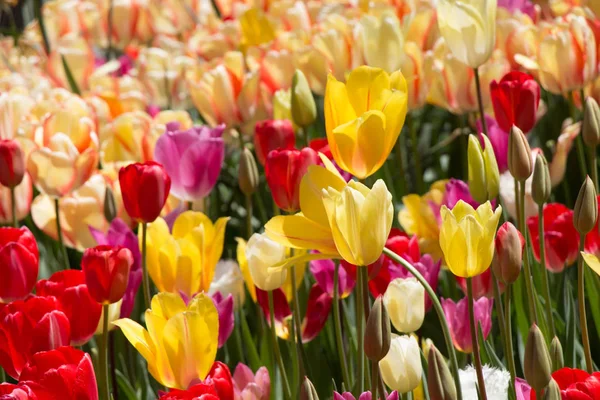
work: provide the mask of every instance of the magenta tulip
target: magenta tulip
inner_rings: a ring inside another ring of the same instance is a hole
[[[442,299],[442,307],[447,320],[453,342],[456,349],[463,352],[468,353],[472,353],[472,342],[469,322],[468,299],[465,297],[456,303],[450,299]],[[491,331],[491,319],[493,300],[482,297],[474,302],[474,308],[475,324],[480,325],[485,340]]]

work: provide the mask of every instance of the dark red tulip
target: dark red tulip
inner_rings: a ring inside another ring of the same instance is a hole
[[[257,123],[255,127],[254,144],[257,157],[260,164],[264,166],[268,155],[272,150],[281,149],[293,149],[295,145],[295,135],[292,123],[288,120],[265,120]]]
[[[58,300],[61,309],[70,321],[71,335],[71,345],[80,345],[85,343],[91,339],[95,332],[100,321],[102,310],[102,306],[91,297],[88,287],[85,282],[85,277],[83,271],[79,270],[66,270],[54,273],[48,280],[40,280],[36,286],[36,294],[43,296],[53,296]]]
[[[496,119],[501,129],[508,133],[514,124],[526,133],[531,131],[536,121],[536,116],[540,99],[540,87],[533,77],[525,73],[517,71],[513,71],[506,74],[499,83],[493,80],[490,86],[490,92]]]
[[[41,399],[84,400],[98,400],[98,395],[96,379],[91,358],[87,353],[69,346],[63,346],[53,350],[39,352],[33,355],[30,361],[24,368],[21,374],[20,380],[32,388],[36,395]]]
[[[274,150],[269,153],[266,163],[266,179],[272,194],[274,200],[278,207],[288,212],[293,212],[299,210],[299,192],[301,180],[310,165],[316,165],[319,160],[318,154],[312,148],[305,148],[301,150],[294,149],[282,150]]]
[[[129,249],[119,246],[101,245],[96,247],[86,249],[82,259],[82,269],[84,273],[87,286],[92,298],[99,303],[104,304],[110,304],[115,303],[122,299],[127,288],[130,268],[133,264],[133,257],[132,253]]]
[[[25,157],[20,145],[16,140],[9,139],[0,140],[0,185],[7,186],[5,187],[13,188],[20,184],[23,179],[25,172]]]
[[[25,227],[21,228],[0,228],[0,303],[7,303],[19,299],[25,298],[31,291],[37,279],[38,273],[39,256],[37,244],[34,235]]]
[[[153,222],[159,215],[168,197],[171,184],[170,178],[162,165],[153,161],[149,161],[144,163],[134,163],[120,169],[119,174],[119,180],[124,206],[130,217],[139,222]]]
[[[70,325],[69,320],[61,308],[60,304],[56,298],[51,296],[44,297],[40,296],[32,296],[24,300],[18,300],[4,306],[0,311],[0,364],[11,377],[18,379],[25,365],[35,353],[54,349],[69,344],[70,340]]]

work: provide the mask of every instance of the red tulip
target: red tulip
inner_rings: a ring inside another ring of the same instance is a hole
[[[222,362],[216,361],[204,381],[192,386],[186,390],[173,390],[160,396],[159,400],[194,400],[198,399],[205,400],[234,400],[234,393],[232,377],[228,366]]]
[[[168,197],[171,185],[171,181],[162,165],[153,161],[148,161],[144,163],[134,163],[120,169],[119,174],[119,180],[124,206],[130,217],[140,222],[152,222],[158,217]]]
[[[23,179],[25,172],[25,157],[20,145],[16,140],[9,139],[0,140],[0,185],[7,186],[5,187],[13,188],[20,184]]]
[[[120,246],[101,245],[96,247],[86,249],[82,259],[82,269],[84,273],[87,286],[91,296],[97,302],[103,304],[110,304],[115,303],[122,299],[127,288],[130,268],[133,264],[133,256],[130,250]]]
[[[186,390],[173,390],[167,393],[162,394],[159,398],[159,400],[195,400],[199,399],[204,400],[220,400],[216,391],[213,385],[204,383],[200,383],[193,386]]]
[[[70,325],[69,320],[63,312],[57,299],[53,297],[32,296],[25,300],[18,300],[4,306],[0,311],[0,364],[11,377],[18,379],[25,365],[35,353],[54,349],[64,345],[68,345],[70,341]]]
[[[492,299],[494,296],[494,289],[492,277],[492,269],[488,269],[479,275],[472,277],[473,294],[474,299],[478,299],[482,297],[486,297]],[[459,277],[455,277],[457,282],[461,288],[464,294],[467,295],[467,290],[466,279]],[[501,292],[505,291],[504,290],[504,285],[499,282]]]
[[[288,120],[266,120],[257,123],[255,127],[254,143],[255,147],[255,151],[259,162],[264,166],[268,155],[272,150],[281,149],[293,149],[295,145],[295,135],[292,123]]]
[[[514,124],[526,133],[529,132],[535,124],[537,111],[540,99],[540,87],[533,77],[525,73],[517,71],[512,71],[505,75],[499,82],[493,81],[490,86],[492,102],[496,119],[501,129],[508,133]]]
[[[39,352],[33,355],[30,362],[26,365],[21,374],[20,380],[33,389],[39,399],[84,400],[98,400],[97,385],[91,358],[87,353],[69,346],[64,346],[53,350]]]
[[[316,151],[324,154],[328,159],[333,160],[333,158],[327,138],[315,138],[310,141],[309,146],[311,148]]]
[[[305,148],[301,150],[294,149],[282,150],[274,150],[269,153],[266,163],[266,179],[272,194],[274,200],[278,207],[290,213],[299,209],[299,192],[301,180],[310,165],[316,165],[319,160],[318,154],[310,148]]]
[[[31,291],[37,279],[39,258],[38,249],[35,238],[31,232],[25,227],[21,228],[0,228],[0,303],[7,303],[19,299],[25,298]]]
[[[4,383],[0,383],[0,400],[38,400],[38,396],[34,392],[27,384],[23,383],[16,384]]]
[[[80,270],[66,270],[54,273],[48,280],[40,280],[36,286],[36,294],[43,296],[53,296],[58,300],[60,307],[70,322],[71,334],[71,345],[80,345],[86,343],[94,334],[97,328],[101,318],[102,306],[95,301],[90,294],[89,289],[85,282],[85,278],[84,273]]]
[[[568,265],[572,264],[578,257],[579,235],[573,224],[573,211],[561,204],[555,203],[549,203],[544,206],[543,212],[545,247],[546,268],[552,272],[561,272]],[[538,215],[528,218],[527,223],[531,237],[531,242],[536,260],[540,261],[539,233],[538,224]]]
[[[596,400],[600,399],[600,372],[597,372],[590,374],[582,370],[565,367],[553,373],[552,376],[561,390],[561,398],[564,400]],[[535,400],[536,396],[535,391],[532,390],[531,395],[531,400]]]

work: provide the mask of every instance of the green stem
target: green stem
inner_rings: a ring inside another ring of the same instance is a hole
[[[285,371],[285,367],[283,361],[280,350],[277,337],[274,315],[274,308],[273,291],[268,291],[268,298],[270,317],[270,326],[272,345],[274,351],[274,355],[279,367],[285,393],[285,398],[292,399],[291,391],[288,379]]]
[[[415,269],[412,264],[411,264],[402,257],[387,248],[383,249],[384,254],[396,262],[402,264],[422,285],[432,301],[433,306],[438,316],[443,333],[450,360],[450,363],[457,391],[458,400],[462,400],[462,394],[461,385],[459,377],[459,369],[456,354],[445,315],[442,307],[436,294],[427,281],[418,270]]]
[[[15,188],[11,186],[10,190],[11,198],[11,206],[12,218],[13,226],[18,229],[18,223],[16,211],[16,203]]]
[[[423,193],[423,177],[421,163],[421,153],[418,147],[418,140],[417,131],[415,128],[415,124],[411,113],[409,113],[407,117],[407,122],[410,134],[413,151],[414,166],[415,168],[416,191],[420,194]]]
[[[109,315],[109,304],[103,304],[103,321],[102,344],[102,348],[100,354],[100,364],[102,369],[105,392],[104,392],[106,400],[110,400],[109,368],[108,363],[108,338],[109,333],[108,329]]]
[[[469,314],[470,328],[473,350],[473,357],[476,370],[478,383],[479,397],[482,400],[487,400],[487,396],[485,386],[485,381],[483,375],[482,366],[479,351],[479,347],[477,329],[475,321],[474,308],[474,302],[472,286],[472,277],[467,277],[467,289]]]
[[[300,315],[300,308],[298,298],[298,292],[296,278],[296,268],[294,264],[290,269],[293,292],[292,304],[293,310],[292,318],[294,319],[295,323],[296,346],[294,346],[294,350],[296,353],[296,357],[298,360],[299,382],[302,382],[304,375],[304,371],[308,366],[308,361],[304,349],[302,339],[302,331]]]
[[[407,194],[406,187],[406,179],[403,156],[402,139],[402,135],[400,135],[397,140],[396,143],[395,153],[399,171],[400,177],[397,182],[399,188],[400,196],[401,197]]]
[[[501,339],[504,346],[506,349],[506,325],[505,320],[502,300],[498,281],[496,278],[495,274],[492,273],[492,283],[494,295],[494,301],[498,318],[498,320],[500,327]]]
[[[50,48],[45,27],[44,19],[42,15],[42,0],[34,0],[34,8],[35,18],[37,19],[40,29],[41,34],[43,41],[44,49],[47,55],[50,53]]]
[[[4,368],[0,367],[0,383],[2,383],[6,382],[6,374]]]
[[[253,214],[253,205],[252,196],[246,196],[246,221],[247,235],[247,239],[248,239],[252,236],[253,232],[252,222]]]
[[[519,228],[526,242],[523,260],[525,285],[527,293],[530,316],[533,323],[537,324],[538,319],[536,306],[534,296],[534,289],[532,281],[531,268],[530,268],[528,252],[528,243],[527,238],[528,232],[525,223],[525,181],[520,182],[520,199],[519,206],[520,210],[519,215]]]
[[[505,304],[504,311],[505,309],[505,316],[506,328],[505,332],[507,353],[506,355],[508,366],[511,376],[511,380],[514,390],[514,384],[516,377],[516,368],[514,360],[514,354],[512,336],[511,309],[511,291],[512,287],[511,285],[507,285],[504,296]],[[515,395],[516,398],[516,392]]]
[[[359,270],[362,276],[362,288],[363,296],[362,294],[363,304],[363,309],[365,325],[366,330],[366,322],[369,317],[371,308],[369,296],[368,283],[368,271],[367,266]],[[370,387],[371,381],[370,383],[369,364],[368,359],[363,350],[363,363],[365,370],[364,377],[365,381],[364,388]]]
[[[56,223],[59,246],[61,249],[63,261],[66,269],[70,268],[69,260],[66,248],[64,243],[61,225],[60,218],[59,199],[58,197],[54,199],[55,205],[55,211]]]
[[[476,85],[478,103],[480,115],[481,122],[482,124],[483,132],[487,137],[488,133],[487,124],[485,118],[485,112],[483,104],[481,88],[478,68],[474,68],[475,81]]]
[[[372,361],[371,366],[371,385],[372,399],[377,400],[377,394],[379,379],[379,369],[378,362],[376,361]]]
[[[590,167],[591,177],[594,184],[595,185],[596,193],[600,193],[599,186],[598,178],[597,163],[597,157],[596,148],[592,147],[589,147],[588,150],[590,161]]]
[[[357,346],[357,382],[356,387],[357,397],[364,392],[364,327],[363,286],[366,284],[363,281],[363,275],[360,270],[362,268],[367,268],[362,266],[358,266],[357,295],[356,312],[356,316]]]
[[[147,234],[147,223],[142,221],[142,258],[143,280],[143,286],[145,305],[146,309],[150,308],[151,302],[151,298],[149,277],[146,258],[147,258],[146,240]]]
[[[590,346],[586,314],[585,301],[584,272],[585,272],[584,267],[585,267],[581,253],[584,249],[585,241],[585,235],[581,235],[579,249],[580,253],[578,257],[578,300],[580,324],[582,337],[582,344],[584,351],[587,372],[591,374],[593,370],[593,365]]]
[[[109,332],[110,336],[109,337],[109,365],[111,366],[110,370],[111,382],[111,386],[113,389],[112,397],[113,396],[112,400],[118,400],[118,390],[116,390],[118,384],[117,381],[116,373],[115,350],[115,330]]]
[[[543,219],[543,205],[538,208],[538,223],[539,239],[541,272],[544,288],[544,298],[546,305],[547,320],[550,330],[550,337],[555,337],[555,328],[553,316],[553,310],[551,300],[550,288],[547,268],[546,270],[545,245],[544,223]]]
[[[334,328],[336,341],[336,345],[341,366],[343,382],[347,385],[351,384],[349,372],[344,349],[340,316],[339,282],[339,262],[336,262],[334,272],[334,289],[333,308]]]

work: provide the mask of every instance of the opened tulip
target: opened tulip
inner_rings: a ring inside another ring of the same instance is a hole
[[[300,206],[300,183],[309,166],[318,164],[319,159],[318,154],[312,149],[307,147],[301,150],[292,149],[286,150],[274,150],[268,153],[265,166],[266,172],[266,179],[272,194],[274,200],[278,207],[286,211],[291,212],[297,211]]]
[[[451,272],[457,276],[465,278],[473,277],[482,273],[490,267],[494,252],[494,240],[497,226],[502,210],[499,205],[494,212],[489,201],[475,209],[461,199],[452,210],[442,205],[441,212],[442,224],[440,232],[440,246],[444,254],[446,263]]]
[[[422,375],[422,366],[419,345],[413,336],[401,336],[392,334],[391,346],[389,351],[385,358],[379,362],[379,366],[383,380],[388,387],[401,393],[406,393],[412,391],[420,384]]]
[[[152,161],[144,163],[135,163],[122,168],[119,172],[119,181],[125,209],[131,218],[139,222],[152,222],[159,216],[164,206],[169,194],[171,184],[171,180],[162,165]]]
[[[450,299],[442,299],[441,302],[448,325],[454,346],[458,350],[470,354],[473,350],[473,345],[469,321],[468,298],[464,297],[460,301],[456,302]],[[486,297],[482,297],[474,301],[474,318],[476,326],[480,326],[483,333],[483,338],[485,341],[491,330],[491,317],[493,304],[493,300]]]
[[[129,319],[121,319],[114,322],[123,332],[125,336],[147,361],[150,374],[161,384],[170,388],[185,389],[189,387],[192,382],[205,379],[212,367],[216,354],[218,342],[218,314],[212,300],[204,294],[197,295],[187,306],[178,294],[166,293],[160,293],[152,299],[151,309],[146,310],[145,319],[149,330],[144,329],[141,325]]]
[[[218,313],[219,319],[219,325],[218,348],[222,347],[230,336],[233,331],[235,319],[234,312],[234,300],[232,295],[230,294],[224,297],[219,291],[211,296]]]
[[[11,188],[16,187],[23,179],[25,172],[25,157],[20,145],[16,140],[0,140],[0,185]]]
[[[122,247],[115,247],[108,245],[102,245],[88,249],[84,253],[81,266],[85,276],[85,281],[91,296],[94,300],[103,305],[115,303],[122,299],[125,293],[128,283],[130,269],[133,264],[133,255],[129,249]]]
[[[204,126],[197,126],[187,130],[180,130],[180,123],[175,122],[167,124],[167,131],[157,140],[154,154],[155,160],[163,165],[166,172],[171,179],[171,193],[180,199],[187,202],[198,200],[206,197],[211,191],[215,185],[221,170],[225,154],[225,150],[222,136],[225,126],[221,125],[215,128],[211,128]]]
[[[38,248],[34,235],[25,227],[21,228],[0,228],[0,275],[2,278],[0,281],[0,303],[8,303],[15,300],[24,298],[30,293],[34,286],[38,276],[38,267],[39,259]]]
[[[529,133],[535,124],[537,117],[537,112],[541,95],[539,86],[533,77],[525,73],[517,71],[512,71],[501,78],[500,82],[493,81],[490,86],[491,96],[493,106],[496,119],[501,129],[507,133],[511,128],[514,124],[524,132]]]
[[[248,398],[252,398],[256,400],[268,400],[270,395],[271,387],[271,382],[268,370],[264,367],[260,367],[254,374],[250,368],[244,364],[240,363],[236,367],[233,375],[233,379],[235,398],[239,398],[243,399]]]
[[[497,0],[442,0],[438,5],[437,11],[438,25],[441,33],[455,57],[465,64],[472,68],[478,68],[489,59],[494,49],[495,41],[496,22]]]
[[[251,276],[254,283],[258,288],[267,291],[274,290],[281,287],[284,283],[287,277],[287,269],[273,271],[269,269],[282,261],[286,258],[286,248],[280,244],[272,240],[264,234],[254,233],[246,245],[245,254]]]
[[[284,119],[280,120],[267,120],[256,123],[254,138],[255,151],[258,159],[261,165],[265,166],[267,157],[272,150],[281,149],[293,149],[295,145],[295,134],[291,121]]]
[[[382,69],[388,72],[393,72],[400,69],[402,61],[405,56],[403,51],[404,39],[400,22],[394,13],[388,12],[378,17],[371,15],[365,15],[360,19],[359,30],[360,33],[359,42],[362,47],[363,57],[366,65]]]
[[[423,286],[414,278],[403,279],[399,278],[392,280],[387,288],[384,297],[384,303],[386,307],[391,321],[398,332],[409,333],[417,331],[423,323],[425,312],[425,292]]]
[[[358,178],[363,179],[375,173],[383,164],[394,146],[403,126],[407,111],[408,101],[406,81],[399,70],[390,75],[384,70],[361,65],[350,73],[345,84],[337,80],[333,75],[329,75],[326,90],[324,107],[327,136],[333,157],[340,167]]]

